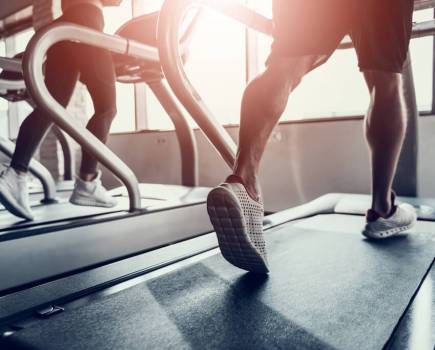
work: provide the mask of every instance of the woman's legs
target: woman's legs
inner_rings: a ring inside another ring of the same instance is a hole
[[[86,128],[93,133],[101,142],[106,143],[112,122],[116,114],[116,81],[114,68],[111,54],[108,51],[90,47],[86,47],[81,53],[80,57],[76,57],[77,63],[80,68],[81,76],[81,80],[87,87],[93,102],[94,108],[94,114],[89,121]],[[97,160],[84,149],[80,171],[81,179],[91,181],[97,172]],[[82,59],[87,56],[87,59]]]
[[[27,176],[28,166],[33,155],[51,124],[51,122],[40,108],[36,108],[25,120],[20,128],[16,144],[16,149],[12,158],[10,167],[0,175],[0,202],[13,214],[17,216],[31,221],[33,217],[29,204],[27,186]],[[67,54],[68,48],[68,44],[58,44],[49,51],[47,59],[46,72],[46,82],[48,89],[55,99],[65,106],[68,104],[77,81],[78,75],[78,71],[69,59]]]
[[[55,46],[49,51],[47,57],[45,81],[48,89],[51,94],[61,105],[65,106],[69,103],[79,75],[78,69],[69,58],[68,53],[70,44],[66,44],[62,43]],[[11,167],[19,173],[27,173],[29,163],[44,136],[51,126],[51,121],[40,108],[35,108],[35,110],[25,119],[20,128],[16,144],[16,149],[11,161]]]
[[[82,46],[80,50],[76,50],[74,56],[75,61],[80,70],[81,80],[87,87],[93,101],[94,109],[95,113],[89,121],[87,127],[101,142],[106,143],[112,121],[116,114],[116,97],[115,74],[111,55],[108,51],[88,46]],[[75,190],[71,196],[70,201],[75,204],[93,206],[112,207],[116,205],[116,200],[110,196],[101,184],[100,177],[100,172],[97,171],[97,159],[84,149],[80,171],[80,178],[77,180]]]

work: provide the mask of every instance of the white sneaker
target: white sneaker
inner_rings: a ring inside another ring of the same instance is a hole
[[[367,223],[362,233],[362,234],[368,238],[378,240],[400,235],[414,226],[417,220],[417,216],[415,210],[411,205],[405,203],[394,207],[392,215],[387,218],[380,217],[377,213],[370,209],[367,214]]]
[[[222,254],[227,261],[240,268],[249,271],[257,273],[268,273],[266,247],[264,238],[263,227],[264,207],[262,201],[256,201],[250,197],[245,187],[242,183],[224,183],[210,191],[207,200],[207,209],[212,224],[216,232]]]
[[[101,171],[98,171],[96,178],[92,181],[84,181],[77,177],[75,183],[74,189],[69,201],[73,204],[77,205],[86,206],[102,207],[111,208],[117,205],[117,201],[109,195],[107,191],[104,187],[101,182]]]
[[[29,199],[27,183],[27,175],[19,175],[13,168],[9,167],[0,174],[0,202],[8,211],[14,215],[27,220],[34,220],[29,204]]]

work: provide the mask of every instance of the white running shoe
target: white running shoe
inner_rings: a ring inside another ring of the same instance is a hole
[[[367,223],[362,233],[362,234],[368,238],[378,240],[384,239],[400,235],[414,226],[417,220],[417,216],[415,210],[411,205],[404,203],[396,206],[393,201],[393,208],[392,213],[388,218],[384,218],[371,209],[367,213]]]
[[[116,199],[110,196],[107,191],[104,187],[101,182],[101,171],[98,171],[96,178],[92,181],[84,181],[77,176],[73,192],[70,198],[69,202],[76,205],[87,206],[102,207],[111,208],[117,205]]]
[[[30,221],[34,219],[30,208],[27,181],[27,175],[19,175],[13,168],[9,167],[0,173],[0,202],[9,212],[16,216]]]
[[[232,264],[242,269],[257,273],[266,273],[269,271],[267,261],[266,246],[264,238],[263,229],[264,206],[262,202],[252,199],[249,195],[245,187],[242,183],[233,181],[239,181],[239,177],[231,176],[228,180],[233,179],[231,183],[226,182],[215,188],[209,194],[207,200],[207,209],[212,224],[216,232],[221,252],[225,259]]]

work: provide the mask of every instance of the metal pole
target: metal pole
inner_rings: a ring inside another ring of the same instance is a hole
[[[67,181],[74,179],[75,173],[75,160],[73,148],[70,142],[67,138],[63,131],[56,126],[51,129],[52,130],[57,139],[58,140],[62,150],[64,165],[64,170],[63,179]]]
[[[435,112],[435,38],[433,38],[432,41],[432,97],[431,110],[431,114],[434,114]],[[433,12],[433,16],[435,19],[435,9]]]
[[[414,3],[414,10],[416,11],[435,7],[435,0],[415,0]]]
[[[16,80],[18,81],[10,80],[0,79],[0,86],[1,90],[22,90],[26,88],[25,83],[23,80]]]
[[[166,78],[174,93],[202,130],[211,143],[214,146],[231,169],[234,165],[237,146],[234,141],[210,111],[187,77],[180,54],[179,45],[179,29],[182,23],[184,15],[189,8],[195,5],[201,5],[201,1],[195,0],[184,0],[180,1],[166,1],[161,8],[158,25],[158,40],[160,60]]]
[[[29,163],[29,172],[38,179],[41,183],[43,188],[44,194],[44,199],[40,201],[45,204],[57,203],[56,196],[56,185],[53,178],[48,170],[40,163],[33,159]],[[15,149],[15,144],[8,139],[0,138],[0,151],[10,158],[13,156]]]
[[[416,98],[412,67],[410,54],[408,54],[407,62],[406,62],[403,73],[403,86],[407,117],[407,131],[398,166],[395,179],[393,186],[398,195],[413,197],[417,197],[418,187],[418,119],[419,115]]]
[[[22,64],[21,59],[11,58],[4,57],[0,57],[0,68],[6,71],[16,72],[18,73],[22,73]]]
[[[182,174],[182,184],[185,186],[198,186],[198,153],[196,141],[193,131],[176,102],[174,98],[161,80],[148,83],[148,85],[167,113],[174,124],[181,154]]]

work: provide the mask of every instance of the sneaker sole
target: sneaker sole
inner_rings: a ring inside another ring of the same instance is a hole
[[[70,199],[70,203],[75,205],[84,206],[97,207],[108,208],[112,208],[116,206],[118,204],[105,204],[96,202],[89,200],[84,199],[78,200],[77,199],[73,200]]]
[[[16,216],[22,218],[26,220],[31,221],[33,220],[33,217],[28,215],[24,211],[20,210],[20,205],[16,202],[14,198],[8,195],[1,191],[0,192],[0,201],[3,206],[11,213]]]
[[[240,268],[251,272],[264,274],[270,272],[264,259],[255,247],[250,241],[247,231],[242,209],[236,196],[230,191],[223,187],[217,187],[210,192],[207,199],[207,210],[218,239],[220,250],[225,259],[232,264]]]
[[[415,224],[415,222],[412,223],[408,225],[404,226],[403,226],[388,230],[376,232],[377,233],[372,233],[368,231],[363,231],[362,234],[367,238],[377,240],[381,240],[386,239],[397,236],[404,235],[405,235],[407,230],[411,229]]]

